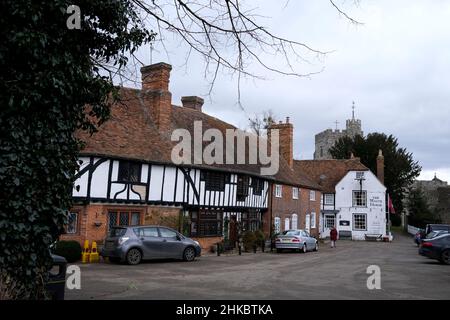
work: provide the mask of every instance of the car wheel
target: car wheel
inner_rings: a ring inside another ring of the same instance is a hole
[[[187,247],[184,252],[183,254],[183,258],[185,261],[189,261],[189,262],[194,260],[195,258],[195,251],[193,247]]]
[[[442,263],[449,265],[450,265],[450,250],[444,250],[441,255],[441,259]]]
[[[315,251],[317,252],[319,248],[318,242],[316,242],[314,250]]]
[[[303,244],[301,251],[302,253],[306,253],[307,251],[307,249],[306,244]]]
[[[129,265],[136,265],[140,263],[142,259],[142,255],[139,249],[133,248],[128,251],[126,256],[126,260]]]

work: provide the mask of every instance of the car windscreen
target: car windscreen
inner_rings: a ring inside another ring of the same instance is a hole
[[[426,239],[431,239],[436,237],[440,235],[446,234],[449,232],[446,230],[435,230],[437,231],[433,231],[428,234],[427,233]]]
[[[283,235],[288,236],[298,236],[300,235],[300,231],[294,230],[287,230],[289,231],[285,231],[281,234]]]
[[[431,230],[435,231],[446,230],[446,231],[450,229],[450,226],[446,225],[432,225],[431,228]]]
[[[112,237],[119,237],[123,236],[126,232],[126,228],[112,228],[109,233],[109,236]]]

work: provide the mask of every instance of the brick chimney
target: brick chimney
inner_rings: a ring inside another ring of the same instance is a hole
[[[286,117],[286,121],[284,124],[281,120],[278,124],[274,123],[269,126],[268,131],[268,137],[270,140],[270,131],[274,129],[279,129],[279,141],[280,151],[279,149],[280,154],[286,161],[292,170],[293,168],[293,125],[288,121],[290,121],[289,117]]]
[[[384,157],[381,149],[379,149],[379,151],[376,162],[377,164],[377,176],[380,181],[384,184]]]
[[[170,72],[172,68],[171,65],[164,63],[158,63],[147,66],[141,67],[142,87],[142,91],[146,106],[149,106],[152,119],[158,128],[160,130],[164,132],[169,130],[171,126],[172,112],[172,97],[169,88]]]
[[[183,107],[193,109],[201,112],[202,111],[202,107],[204,103],[204,99],[200,97],[194,96],[186,96],[181,98],[181,101],[183,105]]]

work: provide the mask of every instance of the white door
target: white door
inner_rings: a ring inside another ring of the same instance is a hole
[[[290,230],[290,222],[289,218],[285,218],[285,224],[284,228],[285,226],[284,230],[287,231],[285,230]]]
[[[324,217],[324,228],[322,237],[329,237],[331,228],[335,226],[335,215],[333,214],[325,214]]]
[[[293,229],[298,229],[298,215],[296,214],[292,214],[292,218],[291,227]]]
[[[306,214],[305,226],[305,230],[309,233],[310,231],[310,214]]]

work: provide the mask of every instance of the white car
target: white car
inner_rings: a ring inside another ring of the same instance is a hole
[[[287,230],[278,235],[275,240],[275,246],[278,253],[285,249],[294,250],[298,251],[305,253],[308,251],[318,251],[318,242],[316,238],[310,236],[308,232],[304,230],[298,229],[293,230]]]

